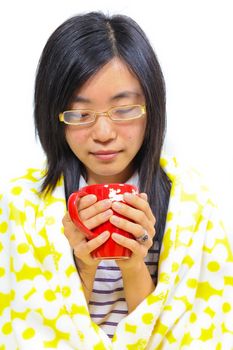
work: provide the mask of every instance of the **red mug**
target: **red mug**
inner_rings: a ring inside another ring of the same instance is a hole
[[[88,240],[90,240],[94,238],[106,230],[110,232],[110,238],[99,247],[95,249],[92,253],[92,257],[96,259],[126,259],[130,257],[132,253],[131,250],[117,243],[111,238],[111,234],[114,232],[122,235],[126,237],[134,239],[134,236],[130,233],[114,226],[109,220],[106,222],[91,230],[88,229],[82,222],[79,216],[77,203],[80,198],[84,196],[89,194],[93,194],[97,196],[97,201],[105,199],[109,199],[113,202],[115,201],[124,202],[123,195],[125,192],[129,193],[138,194],[138,189],[135,185],[114,183],[112,184],[97,184],[86,186],[71,194],[68,200],[68,210],[71,218],[75,225],[82,230]],[[113,211],[114,215],[121,217],[121,215]]]

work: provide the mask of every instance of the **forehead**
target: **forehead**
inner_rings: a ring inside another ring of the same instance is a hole
[[[114,58],[105,65],[95,74],[87,80],[84,84],[75,94],[84,98],[93,97],[103,94],[110,96],[115,96],[113,95],[119,94],[123,91],[126,91],[142,95],[142,89],[139,81],[137,77],[131,72],[126,63],[118,58]]]

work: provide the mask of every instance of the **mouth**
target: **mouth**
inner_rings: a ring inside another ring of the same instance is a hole
[[[111,160],[117,157],[118,155],[121,151],[112,150],[104,151],[104,150],[102,151],[90,152],[91,155],[100,160]]]

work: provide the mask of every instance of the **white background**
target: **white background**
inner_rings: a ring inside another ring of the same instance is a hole
[[[165,145],[168,152],[174,154],[183,161],[201,171],[218,202],[233,245],[233,207],[232,203],[233,193],[233,129],[232,125],[233,107],[233,2],[225,0],[157,0],[152,1],[118,0],[82,0],[42,0],[38,1],[24,0],[3,0],[0,4],[0,97],[1,101],[0,146],[1,182],[17,175],[26,167],[39,165],[44,155],[35,139],[33,121],[33,94],[34,80],[38,59],[48,37],[61,22],[75,14],[92,10],[101,10],[106,13],[120,13],[132,16],[142,27],[147,34],[157,54],[163,70],[167,87],[167,107],[168,127]]]

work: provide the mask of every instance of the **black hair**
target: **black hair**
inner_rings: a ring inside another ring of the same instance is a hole
[[[134,160],[134,165],[139,174],[140,191],[148,193],[148,199],[157,221],[156,225],[157,237],[161,243],[165,226],[166,216],[170,194],[170,182],[160,165],[160,159],[166,126],[166,99],[164,78],[156,55],[145,34],[136,22],[126,15],[117,15],[109,16],[99,12],[92,12],[84,14],[77,15],[67,20],[57,28],[48,40],[42,53],[38,67],[35,84],[34,107],[35,128],[47,158],[47,172],[44,179],[42,190],[45,194],[53,190],[62,175],[64,178],[66,200],[72,192],[78,189],[81,174],[85,176],[85,168],[72,151],[66,141],[65,134],[65,126],[59,122],[58,115],[66,109],[74,92],[81,88],[84,83],[114,57],[121,59],[135,75],[140,83],[145,97],[147,116],[147,124],[143,143]]]

